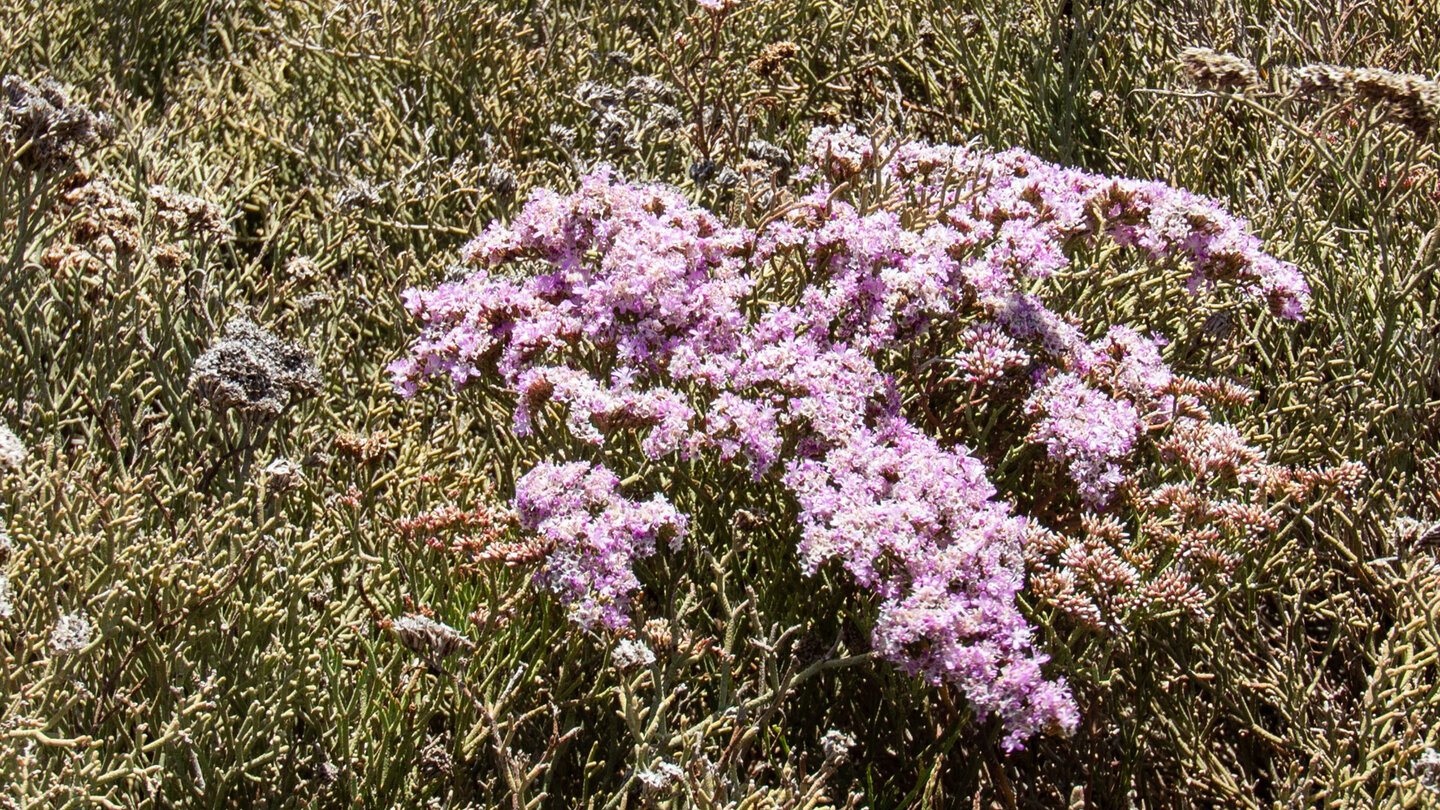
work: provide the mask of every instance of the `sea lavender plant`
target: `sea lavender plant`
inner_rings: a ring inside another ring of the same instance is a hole
[[[493,224],[463,250],[474,274],[431,290],[407,290],[406,306],[426,327],[409,355],[391,365],[397,391],[412,396],[425,379],[441,377],[460,387],[482,379],[513,391],[516,434],[544,440],[557,426],[565,438],[549,445],[622,453],[632,439],[650,464],[738,464],[758,482],[784,487],[797,508],[799,562],[807,574],[835,564],[878,600],[873,649],[911,673],[960,688],[980,717],[1000,716],[1010,750],[1037,732],[1072,730],[1078,714],[1064,679],[1045,677],[1046,660],[1018,603],[1027,568],[1069,545],[1043,524],[1062,513],[1038,505],[1026,516],[995,488],[985,463],[950,432],[896,358],[946,360],[966,386],[1004,391],[1003,400],[1026,402],[1030,432],[1014,439],[1037,444],[1069,475],[1077,512],[1092,515],[1135,486],[1136,446],[1171,429],[1170,458],[1197,480],[1207,476],[1202,448],[1228,438],[1161,360],[1160,341],[1118,324],[1094,340],[1030,289],[1071,267],[1076,250],[1105,241],[1144,260],[1185,265],[1192,294],[1234,289],[1288,320],[1301,318],[1309,290],[1296,268],[1265,253],[1256,237],[1216,202],[1158,183],[1104,177],[1051,165],[1017,149],[996,154],[961,147],[878,143],[848,128],[811,133],[804,194],[754,229],[731,227],[668,189],[627,184],[605,169],[590,175],[569,196],[539,190],[511,225]],[[627,627],[627,597],[641,586],[633,566],[668,540],[677,548],[688,522],[663,495],[636,502],[603,463],[543,461],[517,482],[514,504],[522,526],[546,548],[536,581],[558,594],[583,626]],[[1130,584],[1194,602],[1199,594],[1175,556],[1142,564],[1069,554],[1045,582],[1094,615],[1100,611],[1076,575],[1130,565]],[[1180,506],[1155,494],[1156,504],[1214,520],[1264,517],[1241,502],[1219,507],[1201,494]],[[864,213],[836,192],[878,174],[878,206]],[[954,356],[927,357],[927,346],[949,334],[961,335]],[[1126,533],[1097,524],[1093,535],[1122,543]],[[505,271],[513,266],[539,270],[526,278]],[[1265,478],[1255,456],[1250,482]]]

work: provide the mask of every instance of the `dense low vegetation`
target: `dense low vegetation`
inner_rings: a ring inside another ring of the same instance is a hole
[[[1440,310],[1439,15],[1430,4],[1007,2],[260,2],[0,2],[0,799],[4,807],[825,807],[1419,807],[1440,790]]]

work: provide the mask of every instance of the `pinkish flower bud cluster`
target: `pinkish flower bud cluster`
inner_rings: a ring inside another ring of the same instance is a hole
[[[808,193],[755,229],[730,227],[670,190],[622,183],[606,170],[586,177],[572,195],[539,191],[510,226],[492,225],[463,250],[475,272],[466,280],[406,293],[406,306],[425,326],[410,355],[390,366],[397,390],[411,396],[426,378],[505,385],[515,395],[515,431],[549,446],[592,447],[597,457],[638,445],[648,462],[732,463],[787,489],[799,508],[799,558],[807,573],[836,564],[879,600],[874,648],[908,671],[962,689],[979,715],[1001,717],[1010,749],[1039,731],[1073,729],[1078,713],[1063,679],[1050,679],[1017,598],[1025,583],[1028,544],[1040,525],[999,496],[980,457],[937,434],[917,412],[903,356],[920,361],[918,346],[959,334],[938,359],[975,402],[1002,386],[1028,404],[1030,438],[1073,480],[1073,499],[1098,510],[1128,488],[1136,445],[1172,423],[1178,391],[1155,340],[1118,325],[1096,341],[1030,290],[1040,281],[1069,267],[1075,247],[1106,238],[1149,259],[1188,262],[1192,289],[1223,285],[1263,300],[1279,315],[1299,318],[1308,290],[1295,269],[1261,252],[1258,240],[1214,202],[1161,184],[1112,179],[1049,165],[1027,154],[917,145],[884,148],[849,129],[812,133]],[[633,564],[685,535],[687,521],[661,494],[646,503],[627,499],[614,473],[588,462],[542,463],[517,482],[514,506],[522,524],[550,549],[537,577],[561,596],[583,625],[624,626],[628,596],[640,588]],[[867,214],[841,198],[832,182],[853,180],[872,169],[885,179],[883,202]],[[1098,554],[1069,556],[1076,566],[1111,565]],[[1087,596],[1072,571],[1054,586]],[[1188,582],[1164,580],[1163,587],[1190,595]]]

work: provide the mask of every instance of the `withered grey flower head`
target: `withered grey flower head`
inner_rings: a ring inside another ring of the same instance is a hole
[[[505,166],[491,163],[485,166],[479,178],[480,185],[496,194],[503,195],[513,194],[518,189],[518,183],[514,173]]]
[[[640,75],[631,78],[625,85],[624,94],[627,100],[634,101],[661,102],[667,104],[674,104],[678,96],[678,91],[676,87],[665,81],[654,76]]]
[[[1293,74],[1293,81],[1296,92],[1314,98],[1333,96],[1349,92],[1351,88],[1350,69],[1338,66],[1325,64],[1310,64],[1295,70]]]
[[[0,115],[0,143],[8,144],[20,166],[33,171],[62,171],[71,168],[79,150],[111,140],[115,131],[109,116],[97,115],[82,105],[71,103],[61,87],[50,79],[42,79],[32,84],[14,75],[7,75],[0,82],[6,104]]]
[[[1389,119],[1409,129],[1420,137],[1427,137],[1440,115],[1440,86],[1423,75],[1401,74],[1377,68],[1362,68],[1352,72],[1353,91],[1358,98],[1385,110]]]
[[[584,81],[575,87],[574,96],[579,102],[588,107],[596,114],[600,114],[615,108],[621,102],[622,94],[619,89],[611,85],[590,81]]]
[[[1422,139],[1429,135],[1440,116],[1440,84],[1422,75],[1397,73],[1379,68],[1353,68],[1324,64],[1312,64],[1297,69],[1293,75],[1293,86],[1297,94],[1319,101],[1350,99],[1383,112],[1385,118],[1409,129]]]
[[[829,729],[820,741],[827,760],[836,761],[844,760],[856,743],[854,737],[836,729]]]
[[[656,660],[654,652],[643,642],[627,639],[623,639],[617,644],[612,652],[612,661],[616,668],[623,671],[638,667],[651,665]]]
[[[270,419],[278,416],[293,399],[316,394],[322,389],[321,375],[309,351],[300,345],[282,340],[245,318],[237,318],[227,324],[221,338],[197,360],[191,374],[189,386],[196,399],[219,411],[235,408],[247,415]]]
[[[757,138],[749,141],[747,148],[747,157],[753,160],[761,161],[768,164],[778,172],[785,173],[792,169],[793,161],[790,155],[785,150],[771,142]]]

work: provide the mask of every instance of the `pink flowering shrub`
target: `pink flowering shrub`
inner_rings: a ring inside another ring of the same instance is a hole
[[[407,307],[424,326],[409,355],[390,366],[397,389],[408,396],[430,378],[501,385],[514,395],[514,432],[531,437],[552,457],[519,478],[513,507],[546,551],[536,576],[586,626],[623,627],[639,583],[634,563],[706,532],[675,509],[666,491],[632,499],[640,473],[621,484],[616,470],[744,468],[758,485],[783,488],[798,526],[798,560],[806,573],[835,564],[878,601],[873,649],[907,671],[962,690],[979,717],[1000,717],[1011,750],[1039,731],[1071,731],[1079,716],[1065,679],[1044,673],[1047,659],[1019,602],[1030,569],[1035,593],[1085,625],[1118,630],[1132,612],[1161,604],[1203,613],[1202,577],[1234,563],[1226,545],[1274,526],[1273,508],[1256,499],[1345,477],[1335,472],[1301,476],[1270,465],[1234,431],[1213,421],[1206,405],[1244,400],[1243,390],[1175,375],[1161,358],[1162,341],[1123,325],[1074,323],[1048,301],[1048,278],[1086,270],[1078,258],[1104,247],[1184,273],[1189,291],[1257,300],[1280,318],[1300,319],[1309,292],[1297,269],[1263,252],[1259,240],[1215,202],[1159,183],[1110,178],[1058,167],[1016,150],[995,154],[961,147],[879,144],[846,129],[813,132],[798,196],[753,227],[733,227],[666,188],[630,185],[604,170],[585,177],[574,194],[538,191],[511,225],[493,224],[463,250],[469,278],[406,294]],[[999,492],[992,466],[1036,490]]]

